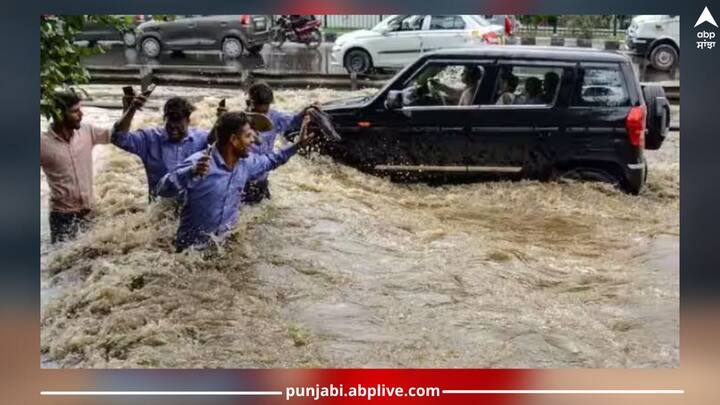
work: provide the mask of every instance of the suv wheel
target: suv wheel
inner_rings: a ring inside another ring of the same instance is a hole
[[[161,44],[157,39],[152,37],[148,37],[143,40],[141,44],[141,49],[143,54],[148,57],[155,58],[159,56],[161,52]]]
[[[576,167],[561,173],[558,177],[559,179],[593,181],[608,183],[618,187],[621,183],[621,180],[615,175],[604,169],[591,167]]]
[[[345,57],[344,63],[346,70],[350,73],[365,73],[370,71],[372,67],[372,64],[370,56],[365,50],[355,49],[348,52]]]
[[[243,47],[242,42],[238,39],[233,37],[229,37],[224,40],[222,44],[222,52],[225,57],[230,58],[237,58],[241,56],[243,51]]]
[[[668,44],[660,44],[652,49],[649,58],[650,62],[654,68],[660,71],[668,71],[675,67],[678,60],[678,53],[672,45]]]
[[[644,85],[642,90],[647,110],[646,123],[647,130],[645,144],[645,149],[652,150],[656,150],[660,148],[666,137],[669,129],[670,121],[670,108],[663,87],[656,85]]]
[[[134,47],[136,44],[136,36],[134,32],[130,31],[127,31],[123,33],[123,41],[126,47]]]

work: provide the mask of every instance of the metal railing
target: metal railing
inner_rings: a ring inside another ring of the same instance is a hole
[[[573,38],[582,37],[581,32],[576,29],[565,27],[560,27],[554,28],[550,26],[536,27],[531,27],[523,26],[518,31],[517,35],[529,37],[550,37],[554,35],[567,38]],[[613,37],[613,29],[609,28],[597,28],[591,30],[592,38],[605,38],[609,39]],[[616,32],[619,40],[624,40],[626,32],[618,29]]]

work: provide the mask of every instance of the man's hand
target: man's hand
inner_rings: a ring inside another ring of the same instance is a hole
[[[311,140],[315,137],[315,133],[309,133],[308,127],[311,119],[309,115],[305,115],[301,127],[299,137],[297,142],[299,146],[303,146],[307,144]]]
[[[205,154],[196,162],[193,168],[193,174],[196,176],[205,176],[209,172],[210,166],[209,159],[210,161],[210,154]]]
[[[122,117],[113,125],[113,136],[118,133],[125,133],[129,131],[135,112],[143,107],[147,101],[147,97],[143,95],[136,95],[130,100],[123,98],[124,109],[125,107]]]
[[[147,97],[143,95],[136,95],[132,100],[131,104],[131,108],[135,110],[139,110],[144,106],[147,101]]]

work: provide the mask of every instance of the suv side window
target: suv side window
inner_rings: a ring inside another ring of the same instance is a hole
[[[465,23],[461,16],[456,15],[452,15],[444,16],[433,15],[431,18],[429,30],[446,30],[461,29],[465,29]]]
[[[402,91],[403,97],[403,106],[464,106],[475,105],[474,101],[485,74],[484,68],[477,63],[465,62],[445,63],[430,63],[423,67],[408,83]]]
[[[563,71],[562,67],[554,66],[545,66],[514,64],[504,64],[498,69],[495,79],[495,88],[488,104],[495,105],[553,105],[557,97]]]
[[[623,74],[618,68],[605,67],[601,68],[581,68],[578,73],[580,85],[576,86],[572,99],[571,106],[598,106],[605,107],[628,106],[631,104]]]

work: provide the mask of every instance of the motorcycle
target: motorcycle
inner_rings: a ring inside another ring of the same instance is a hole
[[[318,47],[322,41],[322,35],[319,29],[321,22],[313,17],[310,19],[299,18],[300,21],[293,21],[288,15],[283,15],[277,21],[271,32],[270,41],[271,46],[279,50],[286,41],[292,42],[303,43],[309,48],[314,49]]]

